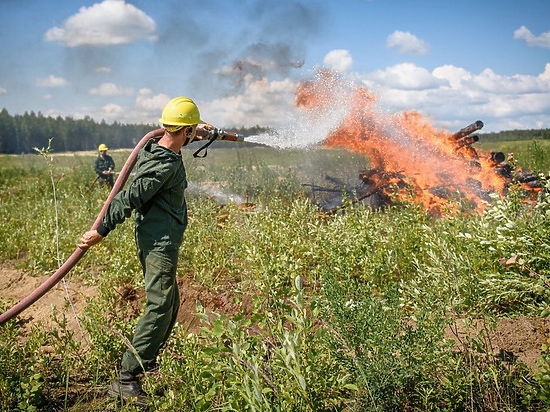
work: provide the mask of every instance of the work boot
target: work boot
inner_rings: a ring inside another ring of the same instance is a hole
[[[111,382],[108,388],[108,395],[114,398],[120,398],[126,400],[131,398],[135,398],[139,404],[145,404],[147,396],[145,392],[141,388],[141,386],[137,376],[128,372],[121,371],[118,377]]]

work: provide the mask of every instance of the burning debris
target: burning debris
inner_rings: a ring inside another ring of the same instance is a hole
[[[351,177],[346,183],[341,179],[327,175],[324,177],[331,186],[324,186],[313,184],[303,184],[304,187],[308,187],[311,191],[311,200],[322,209],[329,213],[333,213],[350,205],[360,203],[370,208],[377,209],[390,203],[391,199],[382,192],[379,187],[373,187],[361,179],[360,175]]]
[[[340,147],[365,155],[369,160],[371,168],[359,174],[360,183],[349,185],[333,183],[332,187],[311,187],[315,197],[324,192],[324,200],[316,202],[325,210],[333,212],[340,209],[347,199],[351,203],[361,202],[376,206],[395,200],[420,204],[433,214],[463,210],[482,210],[492,194],[505,195],[512,182],[520,182],[529,193],[534,194],[543,189],[536,176],[514,167],[513,162],[507,162],[503,152],[488,152],[475,149],[472,145],[479,140],[479,135],[472,134],[484,126],[483,121],[477,121],[453,134],[433,128],[418,112],[407,112],[397,115],[386,115],[376,105],[376,98],[365,88],[347,83],[330,71],[321,71],[316,81],[302,83],[298,89],[295,104],[305,110],[330,114],[334,97],[334,89],[345,90],[350,103],[348,113],[341,125],[329,134],[323,145],[327,147]]]

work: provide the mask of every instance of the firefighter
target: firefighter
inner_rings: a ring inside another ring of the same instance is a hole
[[[124,398],[145,396],[138,379],[141,374],[155,368],[157,355],[167,340],[174,326],[179,306],[179,297],[176,275],[178,252],[187,224],[187,213],[184,191],[187,185],[185,170],[180,149],[195,140],[202,140],[197,135],[197,128],[202,136],[214,128],[202,121],[196,104],[187,97],[176,97],[164,107],[160,121],[166,131],[158,141],[150,140],[139,153],[136,165],[136,176],[131,185],[116,195],[109,207],[99,228],[86,232],[80,240],[79,247],[85,249],[99,242],[135,210],[135,235],[138,255],[143,270],[147,301],[145,311],[137,323],[132,341],[132,345],[139,358],[130,349],[124,353],[118,377],[110,383],[109,392],[111,396]]]
[[[114,172],[115,165],[114,161],[111,156],[107,154],[108,147],[103,143],[99,145],[98,150],[99,153],[96,159],[94,168],[97,175],[97,179],[102,183],[107,184],[112,188],[114,184],[113,176]]]

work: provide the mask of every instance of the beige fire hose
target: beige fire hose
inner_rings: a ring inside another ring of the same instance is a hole
[[[77,247],[61,267],[29,295],[7,311],[0,315],[0,326],[19,314],[30,306],[39,299],[62,279],[79,261],[86,251]],[[95,230],[100,224],[110,204],[117,193],[122,189],[128,178],[136,162],[138,154],[142,147],[152,138],[160,138],[164,133],[164,129],[157,129],[146,134],[137,144],[126,161],[109,195],[90,230]]]

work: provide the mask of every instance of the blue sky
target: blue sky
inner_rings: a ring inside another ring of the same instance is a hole
[[[388,0],[240,1],[147,1],[99,0],[85,1],[1,0],[0,5],[0,105],[13,114],[32,110],[51,115],[90,116],[98,120],[130,122],[154,122],[168,98],[186,94],[199,102],[203,118],[221,126],[281,125],[292,110],[294,90],[298,82],[312,77],[316,68],[328,66],[378,94],[381,106],[390,111],[417,110],[429,117],[437,125],[453,130],[480,118],[486,123],[486,130],[550,127],[550,1],[392,1]]]

